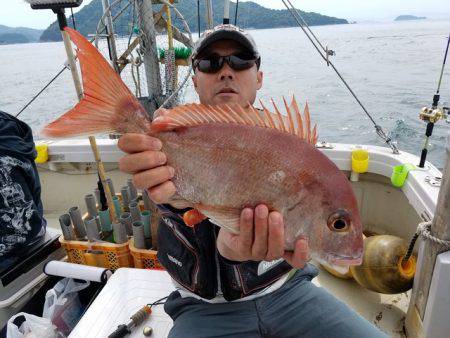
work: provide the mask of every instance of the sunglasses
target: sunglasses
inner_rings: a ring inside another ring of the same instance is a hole
[[[235,71],[240,71],[249,69],[256,64],[259,70],[260,59],[253,56],[242,54],[223,56],[216,54],[211,55],[194,61],[194,71],[197,67],[199,71],[206,73],[216,73],[221,70],[225,62]]]

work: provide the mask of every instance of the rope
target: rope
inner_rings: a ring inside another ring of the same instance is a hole
[[[445,250],[450,250],[450,240],[443,240],[432,235],[431,230],[432,221],[424,222],[418,224],[416,232],[410,242],[407,252],[402,260],[403,263],[407,262],[411,256],[415,243],[420,235],[425,239],[431,241],[436,244],[440,246]]]
[[[68,68],[68,66],[64,66],[46,85],[25,105],[15,116],[17,118],[32,102],[48,87],[52,82],[56,80],[63,71]]]
[[[184,86],[187,82],[187,81],[190,77],[191,72],[192,70],[192,66],[189,66],[189,69],[184,79],[177,89],[164,101],[158,109],[164,108],[164,107],[174,99],[179,92]]]
[[[392,150],[394,154],[400,154],[396,146],[383,130],[382,127],[377,124],[368,111],[343,77],[331,61],[329,60],[327,51],[319,41],[317,37],[313,34],[306,22],[301,15],[298,10],[294,8],[289,0],[286,0],[289,2],[289,6],[285,0],[282,0],[283,3],[288,10],[291,14],[299,26],[303,31],[314,47],[325,62],[332,67],[332,68],[346,87],[368,117],[374,125],[377,135],[385,141],[389,145]],[[306,27],[317,42],[319,46],[313,40],[310,35],[305,28]],[[321,52],[320,48],[325,51],[325,55]]]

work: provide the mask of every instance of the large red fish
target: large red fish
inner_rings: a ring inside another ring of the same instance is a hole
[[[175,168],[174,184],[178,195],[217,224],[236,234],[239,230],[239,217],[242,209],[247,206],[253,207],[260,203],[266,204],[270,210],[277,210],[283,215],[285,230],[285,249],[293,250],[295,240],[301,236],[308,238],[311,255],[320,261],[343,265],[360,264],[363,249],[362,228],[356,200],[350,184],[345,176],[328,158],[315,148],[316,129],[311,130],[308,110],[306,106],[304,122],[294,98],[290,106],[285,102],[287,116],[282,117],[275,105],[275,115],[264,108],[262,112],[249,108],[187,104],[169,110],[168,114],[151,122],[145,110],[102,56],[87,40],[74,30],[66,28],[72,40],[77,45],[84,87],[84,98],[71,110],[44,129],[44,134],[51,137],[61,137],[104,132],[132,132],[145,133],[160,139],[169,165]]]

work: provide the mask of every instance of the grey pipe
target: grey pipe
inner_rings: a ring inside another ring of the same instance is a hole
[[[137,198],[138,197],[136,188],[133,183],[133,181],[130,177],[127,181],[127,184],[129,188],[129,192],[130,200],[133,200]]]
[[[123,224],[119,223],[113,223],[112,228],[113,226],[113,232],[114,240],[116,244],[122,244],[126,242],[127,242],[128,239],[125,227]]]
[[[101,206],[101,202],[100,191],[97,187],[96,189],[95,187],[94,192],[97,203],[97,205]]]
[[[66,213],[66,214],[61,215],[59,218],[59,222],[62,230],[63,236],[65,240],[75,240],[76,238],[74,231],[72,227],[71,222],[70,215]]]
[[[119,219],[120,223],[123,225],[126,230],[126,233],[131,236],[132,234],[132,221],[131,214],[127,212],[126,212],[122,214]]]
[[[82,219],[81,212],[78,206],[73,207],[69,209],[69,214],[73,224],[76,235],[76,237],[80,239],[84,239],[86,236],[86,232],[84,224]]]
[[[129,209],[130,198],[129,191],[129,187],[127,186],[125,186],[121,188],[122,204],[124,211],[128,211]]]
[[[85,220],[86,229],[88,240],[93,241],[97,241],[100,239],[96,218],[98,217],[88,216]]]
[[[115,191],[112,179],[108,178],[107,177],[106,181],[108,185],[109,189],[111,193],[111,196],[115,196]]]
[[[98,211],[96,206],[96,202],[95,198],[93,194],[89,194],[85,195],[85,202],[87,207],[88,215],[94,217],[98,215]]]
[[[133,227],[132,225],[133,230],[134,246],[139,249],[144,249],[146,248],[145,244],[144,227],[142,222],[140,221],[135,221],[137,222],[133,222]]]
[[[141,221],[142,221],[141,216],[141,214],[139,206],[137,202],[133,202],[129,204],[130,214],[131,214],[132,222]]]
[[[152,202],[150,198],[149,197],[148,193],[146,189],[142,190],[142,197],[144,205],[144,209],[149,211],[152,210]]]

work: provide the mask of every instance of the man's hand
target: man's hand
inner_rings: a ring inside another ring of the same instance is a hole
[[[128,154],[119,159],[119,169],[124,172],[133,175],[133,181],[136,187],[142,189],[148,189],[149,197],[157,204],[167,203],[171,197],[175,194],[175,186],[170,180],[174,175],[174,168],[165,165],[167,160],[165,154],[161,151],[162,145],[161,141],[156,138],[146,135],[129,133],[122,136],[118,142],[118,148]]]
[[[220,229],[217,241],[217,247],[220,254],[225,258],[234,261],[245,261],[249,260],[260,261],[270,261],[283,258],[295,268],[303,268],[309,257],[309,249],[306,239],[300,239],[296,241],[294,252],[285,252],[284,247],[284,228],[282,216],[279,212],[274,211],[269,213],[267,206],[261,204],[257,206],[254,211],[250,208],[246,208],[242,211],[240,219],[240,233],[236,235],[229,232],[224,229]]]
[[[124,172],[133,175],[133,181],[136,187],[142,189],[147,189],[150,197],[154,203],[159,204],[168,203],[176,191],[175,186],[170,180],[174,175],[174,168],[166,165],[167,158],[161,150],[163,145],[159,139],[142,134],[137,134],[129,133],[123,135],[118,142],[119,149],[128,154],[123,157],[119,160],[119,169]],[[163,109],[155,111],[155,116],[163,116],[167,111]]]

